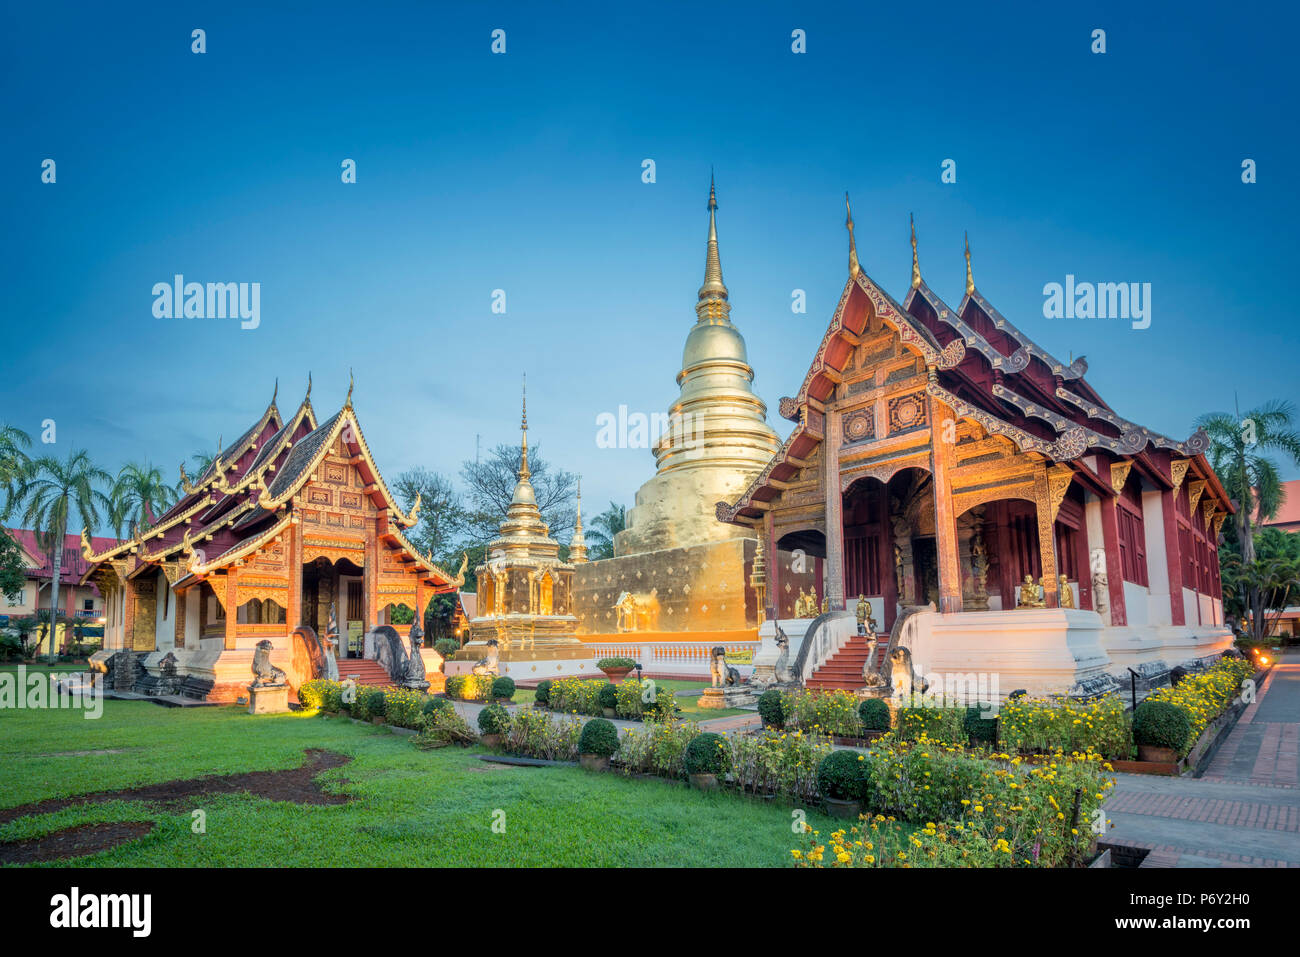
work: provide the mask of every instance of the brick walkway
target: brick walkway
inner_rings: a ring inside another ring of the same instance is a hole
[[[1300,784],[1297,780],[1297,762],[1300,757],[1300,655],[1293,654],[1275,666],[1258,691],[1256,702],[1248,707],[1200,779],[1119,774],[1116,789],[1104,806],[1114,825],[1108,841],[1151,849],[1143,867],[1300,867]]]

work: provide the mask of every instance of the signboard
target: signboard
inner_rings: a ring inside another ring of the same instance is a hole
[[[726,652],[724,659],[728,664],[736,664],[749,665],[753,664],[753,657],[754,653],[753,649],[743,649],[745,650],[730,651]]]
[[[347,625],[347,646],[350,656],[359,657],[363,656],[364,626],[362,620],[348,620]]]

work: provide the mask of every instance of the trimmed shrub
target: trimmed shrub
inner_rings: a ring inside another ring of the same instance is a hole
[[[991,745],[997,741],[997,717],[985,718],[985,710],[977,706],[973,706],[966,709],[963,725],[964,730],[971,744],[975,746]]]
[[[617,686],[612,683],[606,683],[599,689],[598,696],[599,703],[604,708],[616,709],[618,703]]]
[[[298,690],[299,703],[305,708],[335,712],[339,710],[341,703],[341,684],[327,679],[315,679],[303,683]]]
[[[516,690],[515,682],[509,676],[501,676],[492,681],[491,693],[493,698],[497,698],[512,699]]]
[[[855,801],[864,799],[870,768],[864,756],[854,751],[840,750],[833,752],[822,759],[817,770],[817,782],[819,790],[824,798]]]
[[[552,681],[548,679],[539,682],[535,689],[534,698],[535,702],[541,703],[549,706],[549,700]]]
[[[390,688],[385,691],[385,702],[384,713],[388,723],[399,727],[415,729],[422,714],[422,706],[427,696],[423,693],[412,689]]]
[[[486,701],[491,694],[494,680],[491,675],[458,675],[449,677],[445,683],[444,690],[448,697],[458,700],[473,701]]]
[[[1094,752],[1113,759],[1125,760],[1131,757],[1133,747],[1130,718],[1120,697],[1112,695],[1090,701],[1011,699],[999,708],[996,725],[999,745],[1003,750],[1023,753]]]
[[[385,690],[376,688],[365,692],[364,707],[369,717],[384,717],[386,713],[387,698]]]
[[[860,727],[857,712],[857,699],[852,693],[839,689],[826,691],[816,690],[787,693],[783,701],[786,725],[810,733],[833,735],[856,736]]]
[[[725,739],[720,735],[709,731],[695,736],[687,746],[684,757],[685,770],[690,774],[718,774],[723,771],[724,763],[729,754]]]
[[[610,669],[634,669],[636,664],[633,659],[625,657],[609,657],[600,659],[596,663],[596,667],[601,670]]]
[[[549,700],[551,709],[563,712],[600,717],[602,714],[598,696],[600,687],[607,683],[602,679],[582,679],[574,677],[554,679],[550,689]]]
[[[444,639],[435,640],[434,646],[434,650],[444,658],[448,658],[459,650],[459,644],[453,639]]]
[[[617,728],[609,721],[603,718],[594,718],[585,724],[579,737],[578,750],[580,754],[594,754],[606,757],[613,755],[618,749],[619,745]]]
[[[436,711],[454,710],[452,703],[448,699],[440,697],[428,697],[421,706],[421,714],[426,717],[432,714]]]
[[[757,709],[764,727],[779,729],[784,727],[785,720],[784,699],[782,692],[777,689],[769,689],[761,694],[757,701]]]
[[[479,712],[477,721],[481,734],[504,734],[509,730],[510,716],[505,707],[499,704],[489,704]]]
[[[891,716],[888,704],[881,698],[867,698],[860,703],[858,709],[859,718],[865,731],[889,731],[891,726]]]
[[[1133,715],[1133,733],[1135,741],[1140,745],[1171,748],[1181,755],[1188,751],[1192,730],[1191,724],[1182,708],[1168,702],[1148,700],[1139,704]]]
[[[616,686],[616,711],[619,717],[630,720],[668,720],[676,715],[675,693],[651,679],[638,680],[629,678]]]

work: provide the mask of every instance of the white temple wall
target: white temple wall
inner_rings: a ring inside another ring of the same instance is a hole
[[[162,651],[171,650],[175,645],[175,625],[176,597],[170,590],[170,586],[164,573],[159,569],[155,578],[155,594],[157,598],[155,605],[155,649]],[[167,608],[164,615],[164,604]]]
[[[1151,593],[1149,589],[1128,581],[1124,581],[1123,585],[1128,624],[1136,626],[1145,626],[1153,623],[1150,618]]]
[[[1169,571],[1161,490],[1142,492],[1142,508],[1149,590],[1147,620],[1152,625],[1172,625]]]
[[[187,648],[196,649],[200,647],[199,642],[202,626],[201,588],[190,588],[186,593],[184,599],[186,603],[185,630],[184,640]]]

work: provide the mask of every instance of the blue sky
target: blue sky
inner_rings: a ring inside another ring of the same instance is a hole
[[[1295,12],[1258,5],[1052,8],[1057,5],[741,5],[409,4],[6,5],[0,31],[4,147],[0,156],[0,255],[5,339],[0,418],[37,434],[45,418],[58,422],[57,452],[84,445],[110,470],[129,459],[153,459],[173,478],[179,460],[237,434],[262,410],[278,375],[282,410],[293,410],[311,370],[318,412],[336,410],[355,370],[357,412],[387,476],[419,463],[452,475],[476,447],[516,440],[519,374],[528,371],[531,437],[549,458],[581,474],[589,510],[611,499],[627,504],[654,467],[649,450],[596,447],[599,413],[667,409],[703,270],[709,169],[716,169],[723,271],[771,422],[784,435],[775,404],[797,390],[847,276],[842,193],[851,191],[862,266],[901,301],[909,279],[908,212],[916,214],[923,275],[954,306],[963,294],[962,232],[969,229],[977,284],[989,300],[1052,353],[1089,357],[1090,381],[1121,415],[1180,438],[1200,412],[1296,396],[1292,299],[1297,249]],[[1121,320],[1043,319],[1043,285],[1077,279],[1152,283],[1152,326],[1137,331]],[[179,273],[194,281],[261,282],[261,323],[154,318],[151,288]],[[807,290],[807,314],[791,313],[792,289]],[[1106,29],[1107,53],[1090,53],[1092,29]],[[339,182],[344,158],[357,161],[357,184]],[[1258,183],[1240,182],[1244,158],[1258,163]],[[191,53],[192,29],[206,30],[207,53]],[[944,159],[957,161],[957,183],[939,182]],[[43,159],[57,161],[57,183],[41,183]],[[506,30],[506,55],[489,50],[495,28]],[[493,289],[506,290],[506,315],[491,312]],[[791,52],[792,30],[806,30],[807,53]],[[641,182],[645,158],[656,161],[656,183]]]

